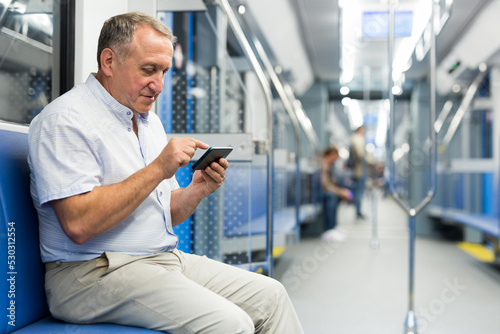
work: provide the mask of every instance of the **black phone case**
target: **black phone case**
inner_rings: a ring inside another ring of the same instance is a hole
[[[203,170],[213,162],[218,160],[221,158],[226,158],[233,149],[230,147],[210,147],[200,158],[192,167],[193,170]]]

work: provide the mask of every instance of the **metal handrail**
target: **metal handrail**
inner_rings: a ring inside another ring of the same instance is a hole
[[[295,113],[303,130],[308,138],[309,142],[313,147],[315,152],[319,152],[321,148],[320,145],[320,141],[313,127],[312,123],[310,119],[306,114],[304,110],[300,101],[296,99],[291,98],[294,107]],[[291,87],[289,85],[285,85],[285,90],[289,96],[293,95]]]
[[[251,39],[263,65],[267,72],[284,106],[293,125],[295,142],[296,147],[295,162],[296,167],[295,172],[296,181],[295,188],[295,216],[297,224],[299,223],[300,211],[300,192],[301,194],[300,184],[300,127],[298,118],[290,101],[281,81],[278,77],[262,45],[253,33]]]
[[[302,128],[309,142],[313,147],[315,151],[319,151],[320,149],[319,139],[315,131],[309,118],[305,113],[299,101],[295,97],[292,89],[289,84],[283,83],[276,73],[270,60],[263,46],[251,28],[246,29],[250,35],[250,41],[252,42],[265,70],[268,74],[270,79],[278,94],[294,126],[294,130],[298,132],[298,136],[300,137],[300,127]]]
[[[393,158],[389,159],[389,168],[390,172],[389,183],[389,189],[393,198],[410,216],[414,216],[420,212],[432,199],[435,193],[437,176],[436,159],[436,132],[434,126],[436,119],[436,44],[434,16],[435,8],[434,0],[430,0],[433,4],[431,18],[431,37],[430,58],[430,110],[431,128],[430,132],[431,150],[429,168],[430,166],[430,184],[428,194],[419,204],[414,207],[410,207],[396,192],[394,188],[395,180],[395,162]],[[394,50],[394,29],[393,25],[394,19],[394,0],[391,0],[389,14],[390,18],[388,47],[389,69],[389,89],[390,121],[389,152],[393,153],[394,149],[395,117],[394,104],[394,95],[392,92],[393,80],[392,76],[393,70],[392,66]]]
[[[216,0],[215,2],[220,6],[225,14],[232,29],[242,49],[254,70],[262,87],[265,98],[268,119],[267,120],[267,143],[266,147],[267,161],[267,219],[266,242],[266,246],[268,269],[268,275],[273,278],[274,270],[273,243],[273,210],[272,206],[273,200],[273,169],[274,165],[273,156],[273,122],[272,99],[272,92],[268,80],[255,55],[232,9],[227,0]]]
[[[445,121],[449,114],[453,106],[453,102],[449,99],[443,106],[443,107],[435,123],[434,124],[434,128],[437,134],[439,134],[443,126]]]
[[[295,213],[296,221],[299,222],[300,212],[301,185],[300,182],[300,147],[301,141],[300,128],[302,128],[314,151],[318,152],[320,148],[319,145],[319,140],[313,128],[310,120],[295,97],[292,89],[289,84],[284,84],[277,74],[262,44],[259,40],[254,32],[247,25],[247,31],[250,37],[249,39],[253,44],[254,48],[264,67],[291,121],[294,129],[294,136],[296,148],[295,161],[295,175],[296,179],[295,186]]]
[[[436,153],[437,155],[436,142],[436,132],[434,126],[436,119],[436,27],[437,23],[435,19],[436,5],[436,1],[432,0],[432,9],[430,22],[431,26],[430,67],[430,144],[431,155],[429,163],[430,175],[430,182],[427,194],[418,205],[412,207],[404,201],[396,192],[394,188],[395,184],[395,162],[392,156],[394,148],[395,119],[394,104],[394,96],[392,92],[393,80],[392,75],[393,71],[394,37],[394,0],[391,0],[389,7],[389,37],[388,41],[389,79],[390,125],[389,146],[389,150],[391,157],[389,161],[390,166],[389,189],[393,198],[409,215],[409,265],[408,310],[405,321],[405,334],[416,334],[418,329],[416,315],[414,309],[414,290],[415,268],[415,250],[416,228],[416,215],[429,203],[430,203],[436,192],[437,175]]]
[[[445,151],[449,145],[465,114],[471,104],[476,93],[486,74],[486,69],[482,69],[478,74],[468,89],[462,100],[462,101],[453,118],[451,122],[447,132],[444,138],[440,148]]]

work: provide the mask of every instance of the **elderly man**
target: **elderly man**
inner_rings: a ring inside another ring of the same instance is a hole
[[[54,317],[73,323],[107,322],[143,327],[171,333],[302,333],[302,329],[286,292],[281,284],[273,279],[192,254],[185,254],[176,248],[178,239],[171,228],[190,216],[202,199],[214,192],[223,183],[228,162],[222,159],[195,173],[187,188],[179,188],[174,176],[178,168],[187,165],[197,148],[208,148],[207,144],[192,138],[172,138],[168,141],[158,117],[149,111],[162,90],[164,75],[172,65],[174,37],[170,29],[154,18],[140,13],[129,13],[109,18],[102,28],[98,45],[98,72],[47,106],[32,122],[29,135],[30,150],[29,162],[32,173],[32,197],[40,219],[41,258],[46,265],[46,290],[49,307]]]

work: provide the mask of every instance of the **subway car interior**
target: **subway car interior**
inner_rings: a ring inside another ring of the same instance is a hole
[[[30,172],[27,164],[29,123],[46,105],[97,71],[97,39],[104,20],[115,15],[138,10],[156,17],[171,28],[176,38],[172,67],[164,76],[163,90],[153,107],[169,138],[190,136],[216,147],[232,147],[224,186],[203,200],[187,221],[174,227],[181,251],[198,254],[279,280],[287,290],[304,329],[307,334],[416,333],[441,334],[500,333],[500,291],[500,41],[500,0],[35,0],[0,0],[0,259],[2,269],[0,284],[0,333],[146,333],[155,331],[109,324],[79,325],[53,319],[48,309],[44,287],[44,267],[40,257],[37,215],[29,192]],[[339,151],[331,171],[338,188],[348,189],[355,198],[337,196],[335,237],[327,237],[324,177],[324,150],[333,146]],[[361,177],[351,167],[354,132],[363,128]],[[191,182],[192,165],[204,152],[197,150],[190,164],[177,170],[176,179],[182,188]]]

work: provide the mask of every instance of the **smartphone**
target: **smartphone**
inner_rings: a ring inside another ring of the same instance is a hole
[[[234,149],[231,147],[210,147],[196,162],[192,167],[193,170],[202,170],[209,166],[212,162],[217,161],[221,158],[225,158]]]

